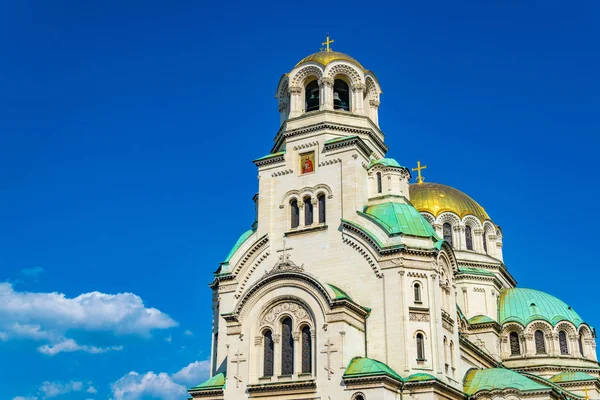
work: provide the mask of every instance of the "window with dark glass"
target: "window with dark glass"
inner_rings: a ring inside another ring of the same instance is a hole
[[[422,302],[421,297],[421,287],[419,283],[415,283],[414,286],[414,302],[416,303],[420,303]]]
[[[420,360],[424,360],[425,358],[424,339],[423,334],[419,333],[416,335],[417,355],[417,359]]]
[[[359,394],[355,396],[353,400],[365,400],[364,396],[360,394]]]
[[[376,175],[377,179],[377,191],[378,193],[382,193],[382,176],[380,172],[379,171]]]
[[[545,354],[546,352],[545,342],[544,335],[543,331],[539,330],[536,330],[534,334],[535,346],[536,350],[536,354]]]
[[[311,200],[312,199],[308,197],[304,199],[304,201],[305,225],[308,226],[312,225],[313,221],[313,205]]]
[[[333,86],[334,96],[333,98],[334,102],[334,110],[342,110],[349,111],[350,103],[350,93],[348,85],[346,82],[340,79],[336,79],[334,82],[334,88]]]
[[[306,111],[315,111],[320,109],[319,95],[320,95],[318,82],[315,80],[311,82],[306,86],[305,95],[305,103]]]
[[[318,197],[319,217],[319,223],[325,223],[326,221],[326,199],[324,194],[320,194]]]
[[[466,246],[467,250],[473,250],[472,230],[470,226],[466,226],[465,228]]]
[[[565,332],[560,330],[559,335],[559,344],[561,355],[567,355],[569,354],[568,347],[567,336]]]
[[[282,322],[282,361],[281,365],[282,371],[282,375],[292,375],[294,372],[294,347],[292,333],[292,320],[289,318],[285,318]]]
[[[299,213],[298,200],[294,199],[290,201],[291,215],[291,228],[297,228],[299,225]]]
[[[444,223],[443,226],[443,239],[447,242],[453,247],[453,240],[452,231],[452,227],[450,223]]]
[[[487,248],[487,236],[486,232],[484,232],[482,237],[483,241],[483,247],[484,251],[486,254],[488,253]]]
[[[263,370],[263,376],[268,377],[273,376],[274,372],[274,344],[271,331],[267,330],[263,336],[263,347],[264,345],[263,356],[264,363]]]
[[[519,338],[518,334],[515,332],[511,332],[509,336],[510,345],[511,355],[519,355],[521,354]]]
[[[312,373],[312,341],[310,329],[307,325],[302,330],[302,336],[301,334],[302,344],[302,373]]]
[[[580,334],[579,337],[578,341],[580,353],[582,357],[586,355],[584,353],[583,338],[583,334]]]

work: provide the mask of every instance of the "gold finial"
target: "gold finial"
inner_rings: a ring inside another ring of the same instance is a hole
[[[327,33],[326,40],[326,41],[321,44],[326,46],[326,47],[325,51],[329,52],[332,51],[330,47],[330,44],[334,42],[334,40],[329,38],[331,37]]]
[[[413,168],[412,171],[417,171],[418,175],[417,178],[417,182],[418,184],[422,184],[424,180],[424,178],[421,173],[421,169],[422,170],[427,168],[427,166],[421,166],[420,160],[418,160],[418,164],[417,168]]]

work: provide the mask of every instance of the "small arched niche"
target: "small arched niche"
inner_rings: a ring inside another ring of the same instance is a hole
[[[350,89],[348,84],[345,80],[340,77],[336,77],[334,81],[333,90],[333,102],[334,110],[339,110],[350,111],[351,101],[350,102],[351,96]]]

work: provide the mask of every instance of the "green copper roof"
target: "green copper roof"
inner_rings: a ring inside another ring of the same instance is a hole
[[[402,377],[399,375],[392,369],[384,363],[376,360],[364,357],[355,357],[350,362],[344,373],[344,378],[369,376],[382,375],[386,375],[397,380],[402,381]]]
[[[408,382],[416,382],[423,381],[433,380],[437,379],[434,376],[427,373],[417,373],[409,376],[406,380]]]
[[[577,327],[584,322],[578,314],[565,303],[557,298],[546,293],[537,290],[520,288],[513,288],[501,291],[499,306],[499,319],[501,324],[514,321],[519,323],[525,326],[532,321],[537,320],[544,320],[550,323],[554,326],[559,322],[564,320],[572,322]]]
[[[495,276],[494,273],[484,269],[471,267],[459,266],[458,269],[459,274],[469,274],[473,275],[490,276],[492,277]]]
[[[581,372],[574,372],[568,371],[570,372],[566,372],[560,373],[549,378],[550,381],[554,383],[572,382],[577,381],[591,381],[599,379],[588,374]]]
[[[434,230],[427,220],[410,204],[393,202],[389,202],[371,206],[364,207],[364,213],[374,219],[380,226],[386,230],[389,235],[403,234],[424,237],[429,237],[439,239]]]
[[[483,315],[478,315],[473,317],[468,320],[469,324],[473,325],[476,324],[492,323],[496,323],[496,321],[487,316]]]
[[[260,161],[275,157],[282,156],[285,154],[285,150],[276,153],[272,153],[256,159],[254,160],[253,161],[253,162]]]
[[[372,160],[370,163],[368,168],[370,168],[376,165],[381,165],[387,167],[392,167],[405,168],[399,164],[395,159],[391,158],[381,158],[383,159],[376,160]]]
[[[231,258],[235,253],[242,245],[255,231],[255,229],[254,228],[245,232],[241,235],[228,254],[225,260],[222,264],[228,264]]]
[[[470,370],[467,374],[464,381],[464,392],[468,395],[472,395],[485,390],[487,391],[509,389],[515,389],[521,391],[528,391],[550,389],[549,387],[542,385],[511,370],[500,368],[490,368],[492,369],[474,370]]]
[[[213,389],[222,388],[225,386],[225,377],[224,373],[220,373],[215,375],[211,378],[197,386],[191,388],[190,391],[201,390],[209,390]]]
[[[328,285],[334,292],[336,296],[336,299],[345,299],[352,300],[350,296],[345,292],[339,288],[331,284],[328,284]]]

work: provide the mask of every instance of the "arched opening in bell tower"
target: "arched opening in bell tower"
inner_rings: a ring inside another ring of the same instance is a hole
[[[305,89],[305,108],[306,112],[315,111],[319,110],[320,106],[320,94],[318,82],[317,80],[313,80],[308,83]]]
[[[340,79],[334,79],[334,85],[333,90],[334,110],[341,110],[350,111],[350,93],[348,84],[344,80]]]

